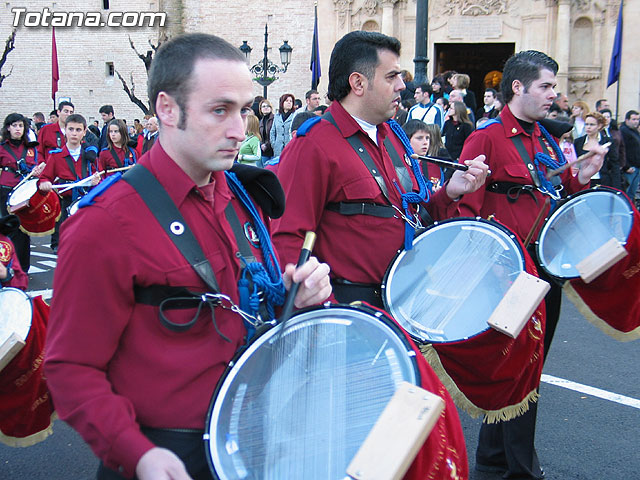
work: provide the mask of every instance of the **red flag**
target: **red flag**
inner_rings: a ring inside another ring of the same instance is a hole
[[[58,66],[57,49],[55,35],[55,30],[56,29],[52,28],[52,92],[52,98],[55,105],[55,95],[58,90],[59,71]]]

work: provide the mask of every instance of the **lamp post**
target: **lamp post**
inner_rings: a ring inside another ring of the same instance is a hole
[[[253,80],[263,86],[263,96],[267,99],[267,87],[279,78],[277,74],[286,72],[289,64],[291,63],[292,48],[285,39],[283,45],[279,47],[280,55],[280,59],[283,67],[279,67],[268,58],[268,25],[265,24],[264,54],[261,61],[250,67],[250,71],[255,76]],[[252,49],[245,40],[239,48],[244,55],[248,65],[250,63],[250,54]]]
[[[416,40],[414,64],[415,64],[415,74],[414,76],[415,84],[418,85],[427,81],[426,71],[429,60],[427,56],[428,24],[428,0],[417,0],[416,11]]]

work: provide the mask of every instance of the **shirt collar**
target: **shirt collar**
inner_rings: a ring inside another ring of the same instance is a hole
[[[159,138],[150,150],[148,155],[144,156],[140,162],[152,172],[164,187],[175,204],[180,207],[191,193],[209,202],[213,202],[213,199],[220,199],[225,205],[232,196],[227,184],[224,171],[213,172],[211,178],[211,183],[215,183],[213,198],[212,198],[208,188],[203,192],[166,152],[161,145],[161,141]]]
[[[369,136],[360,126],[353,116],[343,108],[339,101],[334,101],[329,108],[328,111],[330,111],[344,138],[350,137],[359,131],[361,132],[369,138]],[[378,138],[383,141],[387,134],[384,121],[382,124],[378,124]]]
[[[506,137],[509,138],[519,135],[525,135],[530,136],[524,130],[518,121],[510,110],[509,105],[505,105],[500,115],[500,119],[501,119]],[[534,125],[533,136],[537,137],[541,135],[539,127],[538,122],[535,122]]]

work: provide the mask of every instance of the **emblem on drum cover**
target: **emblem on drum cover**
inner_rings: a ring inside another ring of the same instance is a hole
[[[52,211],[49,205],[45,204],[42,207],[42,211],[43,209],[44,213],[48,214]]]
[[[254,228],[250,222],[246,222],[244,225],[244,232],[245,236],[252,246],[259,249],[260,243],[259,238]]]
[[[540,340],[544,335],[542,327],[542,323],[538,316],[541,316],[539,311],[535,311],[537,312],[532,316],[528,331],[530,337],[535,340]]]
[[[12,245],[8,242],[4,241],[0,241],[0,261],[3,262],[8,262],[11,260],[12,254]]]

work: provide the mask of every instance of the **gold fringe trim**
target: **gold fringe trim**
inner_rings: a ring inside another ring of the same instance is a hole
[[[599,328],[602,332],[618,341],[627,342],[640,339],[640,326],[628,332],[623,332],[614,328],[597,316],[583,300],[568,280],[563,287],[563,291],[579,312],[588,322]]]
[[[484,415],[483,422],[488,424],[511,420],[526,413],[529,409],[529,402],[534,403],[539,399],[539,394],[536,389],[532,390],[522,401],[514,405],[510,405],[497,410],[487,410],[479,407],[472,403],[458,387],[443,367],[438,354],[434,347],[429,344],[424,344],[419,347],[424,357],[447,389],[455,404],[473,418]]]
[[[53,434],[53,422],[59,418],[55,411],[50,418],[50,425],[41,431],[26,437],[13,437],[5,435],[1,430],[0,432],[0,442],[10,447],[29,447],[43,441],[51,435]]]

